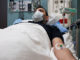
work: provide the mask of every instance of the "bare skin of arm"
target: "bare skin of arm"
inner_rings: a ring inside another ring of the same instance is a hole
[[[56,49],[55,45],[58,43],[62,44],[63,46],[64,44],[60,38],[57,37],[53,39],[53,44],[55,56],[56,56],[58,60],[76,60],[73,56],[69,49],[67,48],[60,49]]]

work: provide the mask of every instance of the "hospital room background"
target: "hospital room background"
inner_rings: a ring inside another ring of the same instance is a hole
[[[20,22],[21,20],[25,21],[23,20],[32,20],[32,16],[34,12],[34,8],[35,9],[37,5],[42,5],[47,11],[49,15],[52,13],[58,14],[58,15],[60,18],[59,22],[66,28],[70,30],[71,30],[72,38],[73,36],[73,41],[75,41],[74,44],[75,44],[75,48],[73,49],[76,49],[77,53],[77,55],[80,59],[80,43],[79,45],[80,41],[80,26],[79,28],[80,22],[80,0],[0,0],[0,29],[6,28],[7,27],[13,25],[16,20],[18,21],[16,22]],[[66,16],[64,14],[65,12]],[[75,43],[76,41],[76,45]]]

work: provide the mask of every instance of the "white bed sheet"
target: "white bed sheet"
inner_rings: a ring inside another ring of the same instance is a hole
[[[49,38],[45,30],[44,29],[44,28],[37,24],[27,23],[22,23],[14,25],[13,25],[1,30],[0,31],[0,60],[53,60],[50,56],[51,47]]]
[[[48,36],[45,30],[44,29],[44,28],[37,24],[29,23],[22,23],[14,25],[8,27],[4,29],[0,29],[0,60],[57,60],[57,59],[54,54],[53,49],[51,49],[51,44]],[[74,55],[75,53],[75,52],[73,48],[74,48],[72,43],[71,40],[72,40],[69,34],[67,33],[64,35],[63,36],[65,41],[64,41],[66,46],[71,50]]]

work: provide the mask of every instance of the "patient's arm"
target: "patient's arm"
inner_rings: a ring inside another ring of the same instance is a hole
[[[73,56],[69,49],[67,48],[65,48],[57,49],[56,46],[59,47],[58,45],[61,45],[61,47],[64,46],[64,45],[61,39],[57,37],[53,39],[53,44],[55,56],[56,56],[58,60],[76,60]]]

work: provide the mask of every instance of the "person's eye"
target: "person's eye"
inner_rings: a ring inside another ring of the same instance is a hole
[[[42,12],[42,10],[38,10],[41,12]]]
[[[42,12],[44,11],[40,9],[39,11]]]

